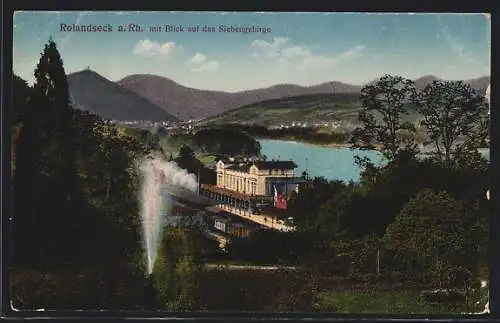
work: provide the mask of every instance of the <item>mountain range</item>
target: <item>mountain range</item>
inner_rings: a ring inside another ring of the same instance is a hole
[[[148,74],[137,74],[128,76],[116,82],[111,81],[91,70],[84,70],[67,75],[71,96],[76,108],[87,109],[105,118],[120,120],[177,120],[200,119],[214,116],[229,110],[259,102],[303,95],[333,93],[360,93],[362,85],[353,85],[335,81],[322,83],[314,86],[303,86],[292,84],[280,84],[265,88],[236,92],[231,92],[204,90],[187,87],[165,77]],[[490,76],[485,76],[480,78],[463,81],[484,94],[490,81]],[[417,87],[421,88],[439,78],[432,76],[425,76],[415,80]]]
[[[144,120],[159,121],[170,120],[174,121],[178,119],[140,95],[121,86],[107,79],[95,72],[90,70],[83,70],[69,75],[67,77],[71,100],[74,107],[83,110],[87,110],[96,114],[105,119],[120,120],[120,121],[133,120]]]

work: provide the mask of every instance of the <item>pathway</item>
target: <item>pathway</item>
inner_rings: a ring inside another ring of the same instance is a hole
[[[296,268],[297,267],[289,266],[265,266],[243,265],[221,264],[207,264],[204,266],[208,269],[219,269],[240,270],[286,270],[295,270]]]
[[[270,217],[263,214],[263,215],[252,214],[247,211],[223,204],[219,204],[217,207],[235,215],[242,217],[246,219],[262,225],[273,229],[282,231],[287,232],[295,230],[295,228],[290,226],[285,225],[281,220],[275,221]]]

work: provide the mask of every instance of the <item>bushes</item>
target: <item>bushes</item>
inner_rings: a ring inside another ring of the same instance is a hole
[[[467,238],[467,215],[461,203],[445,192],[437,192],[430,190],[423,190],[408,202],[392,224],[388,228],[384,240],[387,246],[394,251],[396,255],[405,266],[407,271],[412,271],[417,278],[430,282],[437,287],[464,286],[468,284],[472,276],[472,270],[477,269],[478,265],[474,256],[475,250],[470,246],[478,243]]]
[[[207,270],[202,274],[201,293],[204,307],[214,311],[222,310],[235,311],[277,311],[281,312],[294,311],[311,311],[315,293],[314,280],[310,274],[300,271],[278,270],[232,270],[223,269],[219,270]]]
[[[87,268],[78,271],[70,270],[53,270],[44,272],[36,270],[14,270],[11,277],[12,287],[12,299],[14,307],[18,309],[31,309],[66,310],[81,309],[94,310],[104,308],[112,310],[124,310],[145,309],[151,306],[148,302],[146,290],[147,282],[143,274],[137,275],[110,268],[106,268],[100,271],[92,268]]]
[[[175,311],[185,311],[199,308],[199,283],[201,267],[201,241],[197,236],[197,232],[182,228],[168,228],[164,233],[161,247],[159,248],[157,260],[156,260],[151,278],[153,287],[156,293],[156,306],[160,309]]]

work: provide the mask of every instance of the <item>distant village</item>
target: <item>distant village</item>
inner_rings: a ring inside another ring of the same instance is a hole
[[[131,127],[144,128],[157,128],[162,127],[170,133],[174,134],[185,133],[189,133],[199,128],[202,124],[203,119],[192,119],[184,121],[160,121],[138,120],[123,121],[115,120],[110,121],[114,124]],[[275,130],[299,128],[328,128],[333,130],[341,128],[349,130],[355,129],[357,125],[355,123],[344,121],[333,120],[329,121],[314,122],[296,121],[290,121],[266,125],[268,130]],[[242,125],[255,125],[253,122],[243,122]]]

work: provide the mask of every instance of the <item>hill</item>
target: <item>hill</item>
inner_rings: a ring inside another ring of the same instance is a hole
[[[490,82],[490,77],[488,76],[484,76],[477,78],[468,80],[464,80],[463,82],[468,84],[477,91],[482,94],[484,94]],[[428,75],[414,80],[415,84],[418,89],[422,89],[427,85],[435,81],[444,80],[432,75]]]
[[[200,90],[183,86],[167,78],[159,76],[142,74],[128,76],[116,83],[144,97],[156,105],[162,108],[169,113],[183,120],[204,118],[219,114],[228,110],[260,101],[268,100],[300,95],[320,93],[345,92],[359,92],[360,87],[337,82],[325,83],[319,85],[308,87],[290,84],[282,84],[260,89],[232,93],[220,91],[216,91]]]
[[[136,93],[129,90],[105,78],[92,70],[84,70],[70,74],[67,76],[71,99],[75,108],[83,110],[87,110],[98,115],[104,119],[119,120],[130,120],[173,121],[177,119],[149,101]]]
[[[169,113],[182,120],[208,118],[236,108],[249,105],[254,103],[289,97],[296,97],[305,95],[318,94],[359,93],[363,86],[357,85],[352,85],[339,82],[327,82],[312,86],[303,86],[292,84],[281,84],[265,88],[231,93],[232,92],[201,90],[188,87],[179,84],[170,79],[156,75],[144,74],[138,74],[125,77],[116,83],[142,96]],[[466,81],[483,94],[489,82],[489,76]],[[438,78],[434,76],[425,76],[415,80],[417,87],[421,88]]]
[[[305,95],[273,100],[264,101],[248,105],[222,113],[218,115],[204,120],[203,124],[218,124],[231,123],[265,125],[274,125],[282,123],[287,123],[295,121],[305,122],[309,124],[334,120],[343,121],[349,123],[356,123],[360,106],[358,93],[338,93],[336,94],[319,94]],[[406,119],[410,121],[416,120],[418,116],[414,110],[410,108],[410,113]]]

